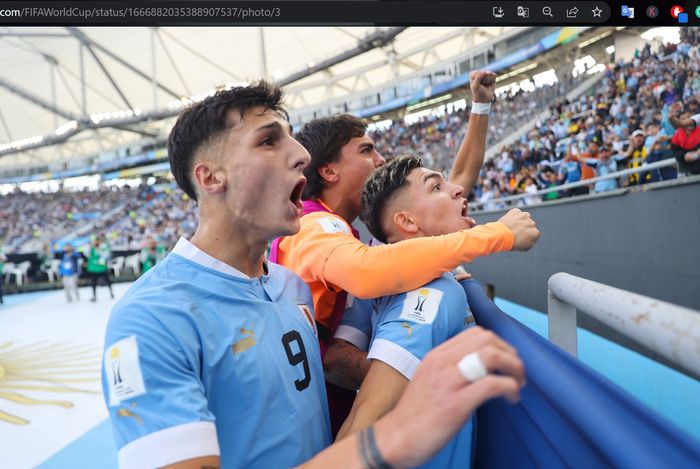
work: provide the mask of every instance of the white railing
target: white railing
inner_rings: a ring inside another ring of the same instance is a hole
[[[549,278],[548,285],[548,314],[549,340],[573,355],[577,357],[577,311],[587,315],[597,320],[666,360],[677,369],[700,379],[700,312],[662,301],[564,273],[558,273]]]
[[[635,168],[622,170],[606,175],[561,185],[540,190],[534,193],[524,193],[482,202],[481,201],[471,202],[469,203],[470,210],[481,211],[485,205],[504,204],[504,208],[507,203],[544,195],[553,192],[563,191],[579,187],[592,185],[599,181],[618,178],[637,173],[645,173],[662,168],[674,166],[678,163],[672,157],[668,159],[652,163],[646,163],[639,167]],[[511,203],[510,206],[517,206],[517,203]]]

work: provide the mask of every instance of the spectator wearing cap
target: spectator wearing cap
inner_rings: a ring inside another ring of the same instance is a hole
[[[646,134],[640,129],[636,129],[630,137],[630,144],[623,158],[627,164],[627,169],[639,168],[646,161],[647,151],[644,145]],[[639,173],[633,173],[628,176],[627,183],[628,186],[640,184],[640,177]],[[646,176],[650,178],[647,174]]]

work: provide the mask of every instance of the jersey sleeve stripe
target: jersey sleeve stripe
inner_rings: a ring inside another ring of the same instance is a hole
[[[164,429],[147,435],[130,442],[119,450],[118,455],[119,467],[134,469],[160,467],[176,463],[180,461],[207,456],[220,456],[220,451],[214,422],[203,421],[190,423]]]
[[[340,324],[338,327],[335,334],[335,338],[342,339],[354,345],[359,349],[365,351],[367,349],[369,338],[365,333],[354,327],[347,325]]]
[[[367,358],[380,360],[388,364],[402,374],[408,379],[411,380],[421,362],[417,357],[402,347],[394,343],[384,339],[376,339],[373,342]]]

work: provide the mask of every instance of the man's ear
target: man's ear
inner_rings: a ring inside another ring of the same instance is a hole
[[[411,211],[407,210],[400,210],[395,212],[391,219],[394,229],[409,234],[417,234],[420,229],[415,216]]]
[[[226,191],[226,182],[223,171],[213,161],[201,161],[196,164],[193,170],[193,177],[195,185],[195,189],[199,192],[213,195],[222,193]]]
[[[320,176],[326,184],[332,184],[337,182],[339,178],[338,166],[333,163],[327,163],[318,167],[317,171]]]

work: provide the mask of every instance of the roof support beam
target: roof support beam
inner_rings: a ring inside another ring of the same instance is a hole
[[[128,109],[134,110],[134,108],[124,94],[105,66],[92,48],[92,44],[85,34],[73,27],[68,27],[69,31],[84,45],[113,87],[126,105]]]
[[[146,80],[151,81],[152,77],[134,66],[108,49],[94,41],[76,27],[68,27],[67,29],[77,38],[85,44],[93,47],[116,61],[139,76]],[[176,99],[180,99],[182,96],[169,88],[160,83],[156,82],[158,88],[170,95]]]
[[[51,112],[57,115],[64,117],[69,120],[81,120],[77,116],[52,104],[47,102],[40,97],[30,92],[25,90],[10,82],[0,77],[0,86],[30,102]]]
[[[385,31],[378,30],[358,42],[357,46],[344,52],[289,76],[277,82],[281,87],[297,81],[355,57],[376,48],[380,48],[393,41],[395,37],[408,27],[395,27]]]

